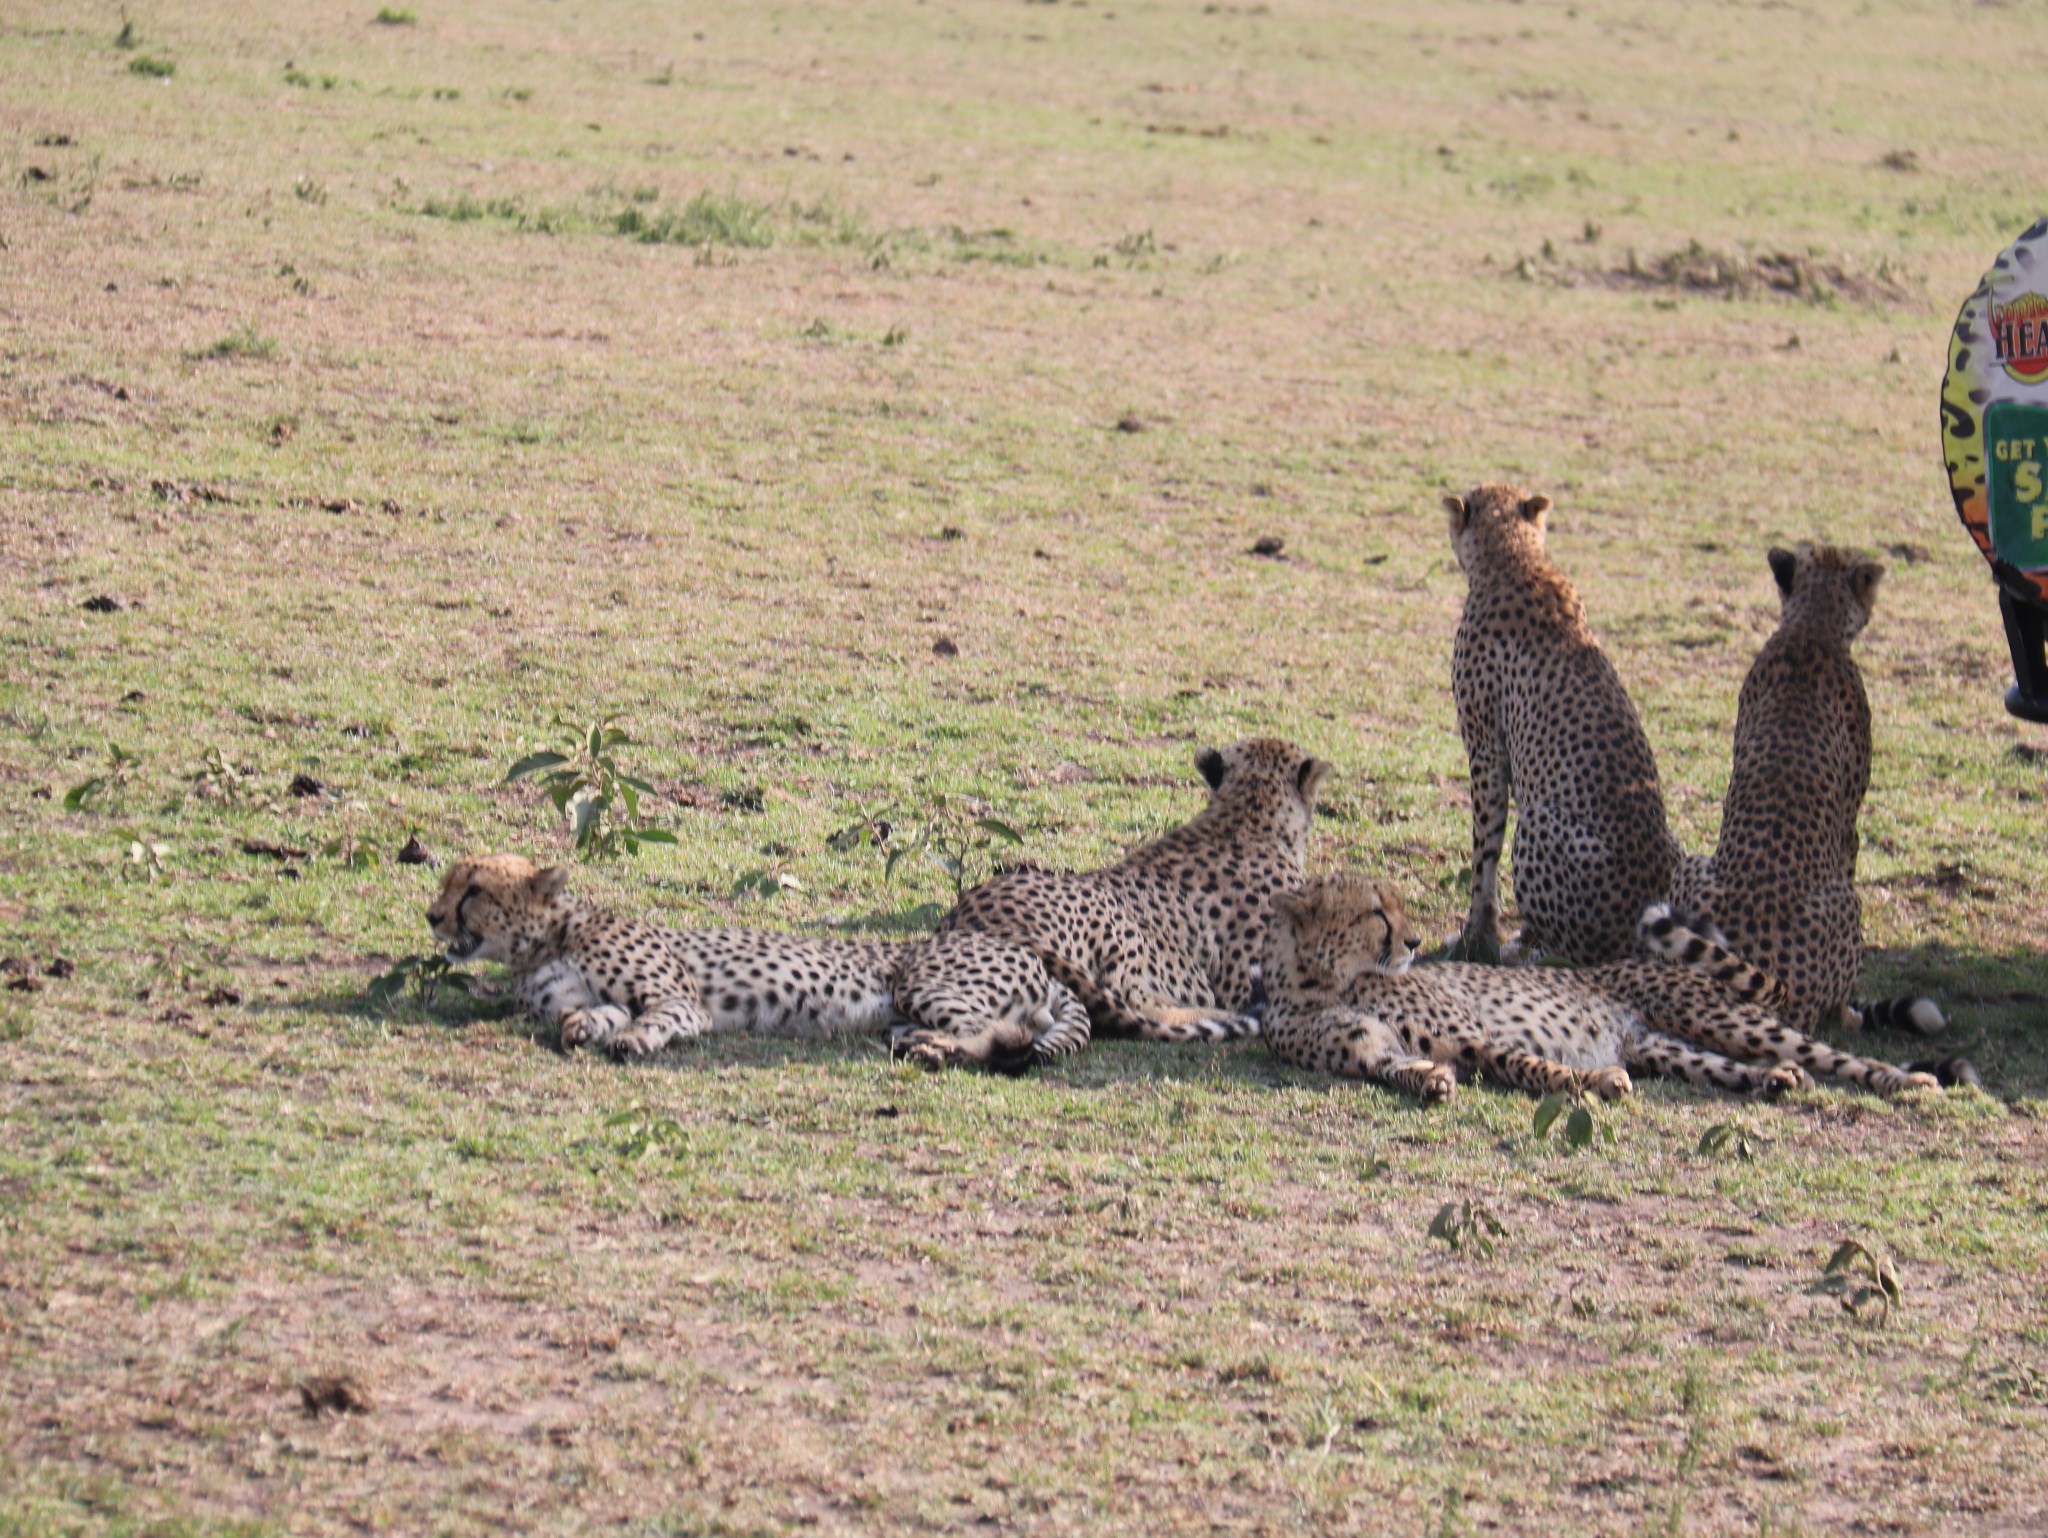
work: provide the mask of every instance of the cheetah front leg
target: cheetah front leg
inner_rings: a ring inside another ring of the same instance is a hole
[[[1458,714],[1469,760],[1472,827],[1471,903],[1458,950],[1465,960],[1491,962],[1500,956],[1499,907],[1500,867],[1511,801],[1511,774],[1505,753],[1482,709],[1465,710],[1462,705]]]
[[[697,1037],[710,1029],[709,1018],[698,999],[690,996],[675,996],[656,1002],[653,1007],[607,1034],[603,1043],[612,1057],[623,1060],[650,1056],[676,1041]],[[619,1011],[619,1006],[601,1006],[604,1011]]]
[[[1458,1082],[1453,1067],[1416,1054],[1402,1036],[1374,1014],[1349,1009],[1328,1011],[1319,1021],[1322,1050],[1315,1055],[1319,1060],[1304,1064],[1352,1077],[1380,1082],[1432,1104],[1450,1098]]]
[[[607,1004],[579,967],[567,960],[558,958],[519,978],[520,1001],[528,1013],[545,1025],[556,1027],[563,1050],[603,1044],[630,1021],[630,1012],[616,1005]]]
[[[1624,1039],[1623,1058],[1627,1068],[1687,1082],[1773,1099],[1791,1090],[1810,1086],[1811,1080],[1796,1064],[1780,1063],[1768,1067],[1701,1050],[1685,1040],[1648,1029]]]
[[[1581,1072],[1520,1047],[1484,1046],[1478,1059],[1480,1069],[1512,1086],[1542,1096],[1561,1093],[1575,1097],[1586,1092],[1606,1100],[1617,1100],[1633,1094],[1633,1085],[1624,1067],[1612,1066]]]

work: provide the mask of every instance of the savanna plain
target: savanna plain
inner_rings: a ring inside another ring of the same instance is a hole
[[[1935,406],[1953,312],[2048,187],[2048,24],[2028,5],[881,1],[867,5],[10,3],[0,22],[0,1325],[0,1530],[14,1534],[275,1532],[2004,1533],[2048,1532],[2048,1051],[2043,1032],[2048,736],[2003,714],[2007,664],[1989,575],[1949,510]],[[1393,877],[1439,939],[1461,916],[1470,816],[1448,662],[1462,591],[1439,499],[1492,479],[1552,495],[1552,544],[1643,713],[1681,839],[1712,847],[1740,679],[1776,618],[1766,548],[1821,536],[1879,553],[1890,567],[1860,651],[1876,722],[1860,869],[1873,990],[1938,996],[1984,1088],[1885,1101],[1827,1086],[1764,1107],[1651,1081],[1575,1149],[1518,1094],[1475,1085],[1441,1108],[1277,1067],[1254,1042],[1213,1050],[1108,1042],[1024,1080],[916,1073],[872,1043],[705,1042],[637,1067],[563,1055],[487,986],[372,998],[371,980],[424,953],[435,858],[497,847],[568,861],[591,897],[668,921],[901,932],[951,898],[951,874],[845,831],[999,818],[1041,863],[1098,864],[1198,808],[1197,748],[1280,734],[1333,761],[1311,860]],[[668,846],[586,863],[518,759],[610,715]],[[1848,1239],[1897,1277],[1897,1299],[1822,1276]],[[369,1408],[308,1414],[301,1385],[343,1376]]]

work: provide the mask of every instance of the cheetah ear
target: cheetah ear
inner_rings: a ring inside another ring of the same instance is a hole
[[[1220,788],[1226,774],[1226,766],[1222,755],[1214,748],[1204,748],[1195,755],[1195,764],[1212,791]]]
[[[1774,547],[1769,550],[1767,558],[1771,571],[1782,596],[1788,598],[1792,593],[1797,562],[1794,554],[1780,547]]]
[[[1876,591],[1886,571],[1882,563],[1866,560],[1858,562],[1852,571],[1850,579],[1852,592],[1857,603],[1868,613],[1873,611]]]
[[[1538,494],[1521,501],[1518,511],[1524,520],[1534,525],[1541,531],[1547,527],[1547,515],[1553,505],[1552,500],[1546,495]]]
[[[550,866],[537,871],[530,881],[531,890],[543,900],[550,900],[561,894],[566,887],[569,877],[568,869],[560,866]]]
[[[1297,771],[1297,786],[1302,799],[1312,807],[1320,786],[1332,767],[1328,762],[1311,757],[1305,759]]]
[[[1454,540],[1464,531],[1468,517],[1468,510],[1463,498],[1448,495],[1443,498],[1443,506],[1449,516],[1449,536]]]

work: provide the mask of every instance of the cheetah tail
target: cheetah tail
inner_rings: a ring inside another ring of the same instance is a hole
[[[1982,1082],[1977,1070],[1965,1057],[1948,1057],[1918,1061],[1909,1065],[1907,1072],[1932,1074],[1944,1088],[1965,1087],[1982,1090]]]
[[[1743,1002],[1767,1002],[1783,1000],[1783,987],[1771,974],[1735,954],[1717,929],[1675,912],[1667,903],[1648,904],[1639,919],[1638,934],[1645,949],[1653,956],[1700,971]]]
[[[1882,1000],[1853,1000],[1848,1006],[1861,1027],[1895,1029],[1922,1036],[1930,1036],[1940,1032],[1946,1027],[1946,1020],[1940,1008],[1930,999],[1917,996],[1899,996]]]

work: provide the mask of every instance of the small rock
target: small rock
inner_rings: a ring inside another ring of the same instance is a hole
[[[302,1406],[307,1416],[318,1417],[324,1410],[336,1413],[367,1414],[373,1407],[372,1400],[364,1387],[351,1377],[344,1375],[313,1377],[299,1385]]]
[[[432,866],[437,863],[434,858],[418,839],[416,834],[411,834],[397,856],[398,862],[403,864]]]
[[[61,980],[68,979],[75,975],[76,964],[63,956],[54,957],[45,970],[47,976]]]
[[[228,987],[217,987],[203,997],[202,1003],[210,1007],[236,1006],[242,1002],[242,996],[240,992]]]
[[[99,613],[111,613],[120,612],[125,606],[121,601],[111,596],[102,594],[91,597],[84,601],[81,607],[88,612]]]
[[[1250,548],[1249,553],[1263,558],[1277,558],[1283,553],[1285,546],[1284,538],[1270,535],[1258,538]]]
[[[31,974],[26,974],[13,977],[5,985],[8,990],[25,993],[41,991],[44,985],[41,979]]]
[[[959,655],[959,649],[956,643],[948,637],[942,636],[934,641],[932,647],[933,654],[940,657],[955,657]]]
[[[289,791],[293,796],[304,798],[324,796],[327,792],[327,786],[309,774],[301,772],[295,775],[289,785]]]
[[[130,690],[121,697],[121,703],[128,704],[142,703],[148,699],[145,692],[141,690]]]
[[[1128,413],[1118,418],[1114,429],[1121,433],[1134,434],[1144,431],[1147,425],[1136,414]]]
[[[306,858],[308,850],[265,840],[249,839],[240,844],[241,851],[251,856],[275,858],[281,861],[286,861]]]

